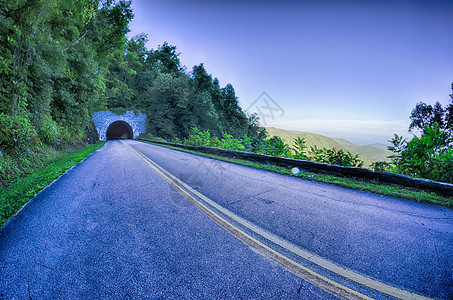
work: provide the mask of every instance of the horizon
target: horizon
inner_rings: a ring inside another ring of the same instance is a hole
[[[309,131],[299,130],[285,129],[277,127],[271,126],[266,126],[263,128],[272,128],[289,131],[295,133],[307,133],[320,135],[328,138],[335,139],[342,139],[347,141],[358,146],[372,146],[377,147],[374,145],[381,145],[390,146],[391,144],[389,141],[390,139],[386,141],[382,141],[373,139],[363,139],[351,136],[350,137],[340,136],[331,135],[327,133],[326,134],[322,133]]]
[[[386,143],[396,134],[409,137],[409,116],[416,103],[422,101],[432,105],[438,100],[444,107],[449,101],[450,87],[453,80],[453,63],[450,58],[453,40],[447,38],[453,25],[453,1],[372,1],[362,2],[350,0],[340,2],[330,1],[216,1],[200,0],[188,3],[180,0],[160,1],[147,1],[133,0],[132,5],[135,16],[130,26],[129,38],[142,32],[148,34],[147,48],[155,49],[166,41],[177,48],[182,62],[190,73],[192,66],[203,63],[208,73],[218,78],[222,86],[232,83],[242,108],[250,113],[258,113],[261,117],[261,124],[289,130],[298,130],[338,137],[361,143]],[[263,92],[271,99],[274,105],[258,101]],[[266,106],[272,110],[262,111]]]
[[[293,122],[297,125],[290,125],[286,126],[285,124],[278,123],[266,126],[264,126],[265,128],[270,127],[296,132],[305,132],[319,134],[331,138],[335,138],[344,139],[357,145],[385,144],[386,146],[391,145],[390,141],[396,132],[401,133],[399,135],[409,140],[412,136],[417,134],[417,132],[409,132],[406,128],[410,127],[408,122],[405,128],[406,123],[388,122],[389,124],[384,128],[387,129],[379,132],[379,133],[372,136],[367,136],[366,133],[354,132],[353,131],[358,129],[360,131],[367,131],[371,125],[372,126],[381,122],[373,121],[351,120],[327,120],[311,119],[309,120],[304,120]],[[337,131],[330,130],[327,127],[323,129],[317,128],[319,129],[313,129],[322,122],[332,126],[337,124],[342,121],[346,121],[346,126],[339,126]],[[365,126],[362,127],[355,127],[351,125],[355,123],[359,123]],[[391,124],[399,125],[396,130],[392,130]],[[301,128],[296,124],[302,124],[303,128]],[[349,132],[343,128],[349,128],[350,132]]]

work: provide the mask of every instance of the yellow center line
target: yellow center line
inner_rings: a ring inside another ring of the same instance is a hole
[[[154,170],[164,179],[173,186],[176,190],[217,223],[238,238],[262,254],[268,257],[305,280],[310,282],[332,294],[344,299],[372,299],[364,295],[327,278],[311,270],[287,257],[264,244],[232,224],[201,202],[203,201],[221,213],[265,239],[300,257],[333,273],[366,287],[387,295],[400,299],[430,299],[423,296],[406,291],[383,283],[353,271],[301,248],[261,228],[237,215],[195,190],[172,174],[153,161],[148,157],[132,146],[122,141],[126,145],[140,157]]]

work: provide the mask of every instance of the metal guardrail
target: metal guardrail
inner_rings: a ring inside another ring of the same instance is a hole
[[[267,164],[271,164],[284,167],[296,167],[309,172],[334,175],[345,176],[374,180],[385,183],[397,184],[402,186],[416,188],[423,190],[437,192],[449,196],[453,196],[453,184],[426,179],[418,178],[413,178],[409,176],[396,173],[376,171],[364,168],[352,167],[346,167],[304,160],[300,160],[273,156],[242,151],[224,149],[211,147],[196,146],[152,140],[141,138],[137,139],[150,142],[157,144],[167,145],[181,148],[225,157],[236,158]]]

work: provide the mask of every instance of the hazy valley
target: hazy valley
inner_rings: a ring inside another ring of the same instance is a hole
[[[365,145],[357,145],[344,139],[338,138],[332,138],[322,135],[313,133],[287,130],[271,127],[266,127],[267,132],[269,133],[269,137],[278,136],[282,138],[284,142],[291,146],[292,146],[295,138],[300,137],[305,139],[308,151],[312,146],[316,146],[319,148],[326,148],[331,149],[333,148],[340,149],[351,152],[353,154],[358,154],[364,162],[364,167],[368,167],[372,162],[379,161],[390,161],[387,157],[393,153],[390,151],[386,150],[386,145],[381,144]]]

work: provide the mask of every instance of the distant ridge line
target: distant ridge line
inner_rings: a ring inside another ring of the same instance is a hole
[[[295,138],[299,137],[305,139],[308,151],[311,147],[315,146],[319,148],[325,148],[330,149],[334,148],[349,152],[355,155],[358,154],[360,159],[364,161],[364,166],[367,167],[372,163],[378,161],[390,161],[388,157],[392,152],[387,150],[385,145],[378,144],[372,145],[357,145],[345,139],[339,138],[331,138],[320,134],[301,131],[288,130],[272,127],[266,127],[269,137],[278,136],[288,145],[292,146]],[[379,145],[380,147],[374,146]]]

